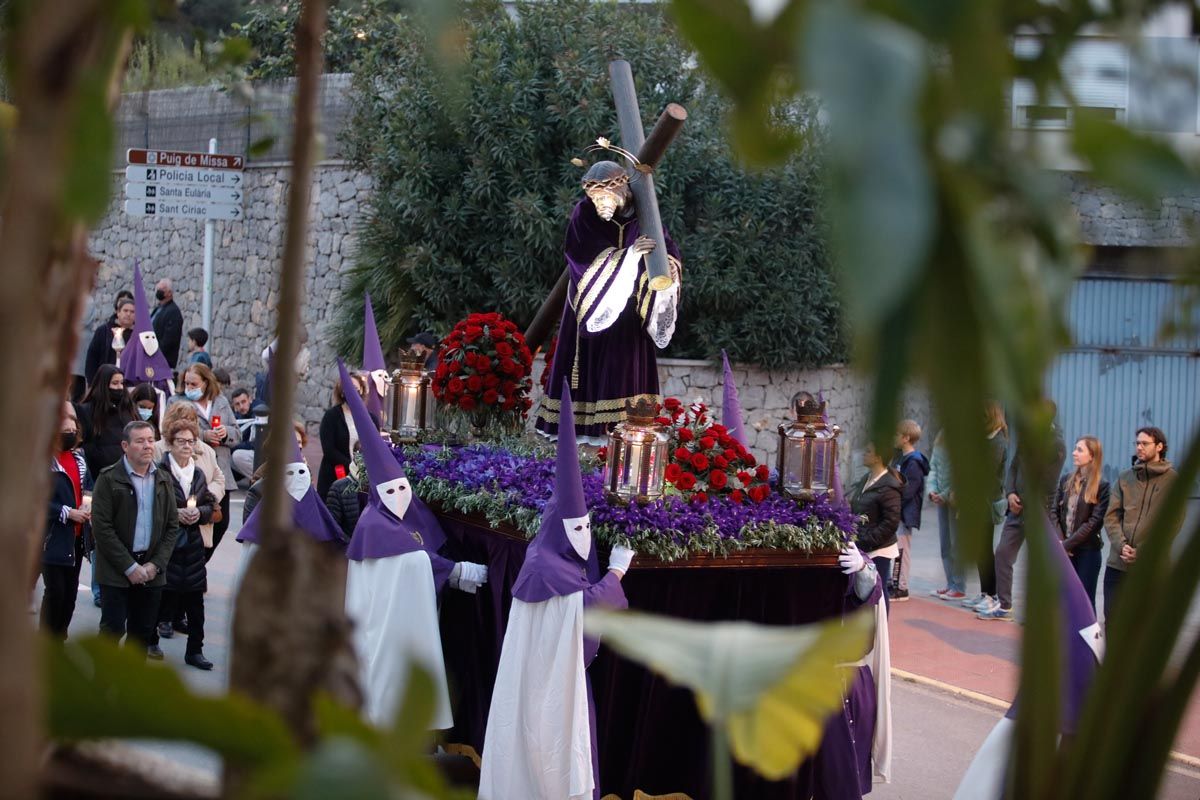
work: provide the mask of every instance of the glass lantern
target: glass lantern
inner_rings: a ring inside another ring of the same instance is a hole
[[[837,457],[837,438],[842,430],[836,425],[827,425],[825,412],[826,404],[817,402],[811,395],[803,392],[796,407],[797,420],[779,425],[778,462],[778,488],[781,493],[798,500],[810,500],[827,495],[832,491],[834,471]]]
[[[607,456],[603,474],[603,482],[606,496],[610,499],[625,503],[633,502],[648,503],[661,497],[663,493],[664,475],[669,458],[670,433],[668,427],[656,422],[657,406],[653,401],[642,399],[635,405],[625,403],[626,421],[616,424],[608,435]]]
[[[393,372],[388,381],[382,422],[385,430],[395,442],[413,441],[423,432],[433,428],[434,405],[430,377],[425,371],[421,357],[406,357],[401,359],[401,368]]]

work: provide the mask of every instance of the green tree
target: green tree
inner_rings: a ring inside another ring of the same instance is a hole
[[[600,135],[619,139],[607,74],[607,62],[617,53],[631,62],[647,129],[668,102],[682,103],[690,119],[658,169],[656,180],[665,224],[683,252],[685,290],[682,320],[668,354],[707,358],[726,346],[735,359],[771,365],[823,365],[844,358],[845,345],[820,208],[820,136],[809,130],[812,108],[799,99],[784,106],[791,129],[809,142],[771,172],[750,173],[736,162],[720,127],[727,107],[689,64],[695,60],[659,9],[575,0],[517,4],[514,14],[494,0],[467,3],[457,38],[464,43],[461,60],[447,67],[442,59],[445,38],[430,40],[420,19],[408,18],[376,37],[356,74],[356,113],[349,134],[353,159],[377,183],[371,211],[361,229],[358,258],[345,283],[338,332],[341,352],[360,352],[363,290],[373,297],[386,350],[417,329],[445,330],[472,311],[499,310],[523,325],[529,322],[564,267],[560,246],[571,207],[581,198],[580,169],[569,163]]]

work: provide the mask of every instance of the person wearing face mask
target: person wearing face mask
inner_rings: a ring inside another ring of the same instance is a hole
[[[173,422],[163,436],[168,448],[159,465],[171,478],[179,525],[179,534],[167,567],[167,578],[158,613],[158,636],[169,639],[173,633],[172,622],[178,611],[186,615],[188,639],[184,662],[201,670],[212,670],[213,664],[202,654],[205,621],[204,594],[207,589],[207,575],[204,543],[198,526],[210,520],[215,503],[207,488],[207,483],[193,456],[193,449],[199,439],[199,428],[195,423],[181,419]]]
[[[393,720],[407,683],[410,663],[420,663],[433,680],[434,713],[430,729],[445,729],[453,725],[438,622],[437,600],[445,585],[473,594],[488,580],[486,565],[451,561],[439,553],[447,538],[435,516],[414,493],[411,484],[378,430],[373,427],[365,404],[354,389],[348,371],[339,359],[339,370],[344,392],[356,425],[362,433],[361,448],[371,484],[368,502],[357,523],[347,551],[346,614],[355,623],[353,642],[359,660],[364,716],[379,726]]]
[[[295,527],[305,532],[314,540],[343,553],[349,537],[345,536],[314,490],[311,471],[303,458],[302,449],[306,442],[303,425],[294,423],[294,443],[289,462],[283,465],[285,488],[292,502],[292,520]],[[244,508],[243,524],[237,535],[237,541],[244,545],[236,585],[239,585],[259,545],[261,528],[260,501],[265,482],[262,476],[267,466],[265,462],[256,474],[256,481],[248,492]]]
[[[593,695],[587,668],[598,653],[599,641],[584,636],[583,620],[586,607],[625,609],[628,604],[621,582],[635,555],[631,549],[613,546],[605,570],[600,569],[583,489],[569,387],[562,386],[562,431],[557,444],[554,492],[546,503],[539,530],[527,548],[523,564],[512,589],[512,601],[487,720],[479,789],[479,800],[526,798],[585,800],[600,796],[599,758]]]
[[[151,384],[144,383],[136,385],[130,395],[138,418],[152,424],[158,433],[162,430],[159,411],[160,401],[160,394]]]
[[[149,311],[144,294],[140,269],[134,265],[134,291],[135,317],[132,337],[120,356],[120,365],[130,385],[150,383],[166,395],[173,394],[175,389],[172,371],[153,329]]]
[[[170,368],[174,370],[177,364],[183,327],[183,316],[173,297],[173,289],[170,279],[163,278],[155,285],[155,297],[157,304],[151,316],[152,325],[161,349]]]
[[[536,414],[536,431],[551,440],[559,434],[560,388],[567,380],[573,397],[576,440],[590,445],[605,445],[610,423],[623,421],[625,404],[660,393],[655,351],[666,347],[673,336],[680,299],[680,253],[668,233],[663,231],[674,283],[662,291],[651,290],[644,257],[656,248],[655,240],[640,230],[628,172],[615,161],[597,161],[583,176],[582,187],[586,196],[576,204],[567,227],[564,254],[570,277],[548,387]]]
[[[89,473],[97,476],[101,470],[120,460],[123,452],[121,445],[124,427],[127,423],[139,419],[125,385],[124,373],[115,365],[103,364],[97,372],[76,412],[82,428],[84,453]]]
[[[242,440],[232,407],[222,393],[220,385],[212,371],[202,364],[191,364],[183,374],[184,395],[173,397],[171,403],[187,402],[196,410],[201,431],[201,440],[215,451],[224,479],[224,485],[228,490],[237,486],[233,473],[231,447]],[[229,498],[227,494],[220,501],[220,521],[214,525],[213,549],[217,548],[229,525]]]
[[[84,539],[91,520],[90,495],[84,495],[91,487],[91,480],[82,451],[78,447],[78,425],[73,405],[65,402],[55,454],[51,464],[51,491],[43,547],[41,571],[44,589],[40,615],[40,629],[56,639],[65,640],[75,607],[84,548]]]
[[[123,290],[118,296],[114,304],[114,314],[94,330],[85,359],[85,378],[90,384],[101,366],[106,364],[117,365],[119,356],[114,342],[122,349],[130,342],[135,321],[135,306],[132,294],[127,290]]]

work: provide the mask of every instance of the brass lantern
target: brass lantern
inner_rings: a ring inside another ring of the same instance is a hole
[[[799,500],[810,500],[831,493],[837,456],[837,438],[841,431],[838,425],[827,425],[824,402],[819,403],[809,393],[802,393],[796,408],[797,420],[779,425],[778,462],[778,487],[781,493]]]
[[[607,497],[620,502],[647,503],[662,497],[665,470],[669,457],[670,433],[668,427],[656,422],[657,406],[653,401],[643,398],[633,405],[627,402],[625,407],[626,421],[616,424],[608,435],[607,456],[603,473],[603,483]]]
[[[384,405],[384,429],[395,442],[413,441],[423,432],[433,427],[434,404],[431,388],[431,379],[424,369],[423,360],[420,356],[404,355],[401,360],[401,367],[393,372],[388,381],[387,394]]]

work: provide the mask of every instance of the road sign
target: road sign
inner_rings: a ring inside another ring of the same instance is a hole
[[[151,216],[176,218],[239,220],[243,218],[244,213],[240,205],[184,201],[166,201],[126,199],[124,209],[127,214],[138,216]]]
[[[126,167],[126,180],[135,183],[170,184],[185,186],[236,188],[242,184],[242,172],[232,170],[206,169],[183,167],[167,167],[132,165]]]
[[[195,186],[172,184],[142,183],[125,183],[125,197],[131,199],[171,200],[213,203],[241,204],[243,196],[242,188],[212,188],[205,186]]]
[[[238,155],[213,153],[155,150],[131,148],[127,150],[127,163],[136,165],[191,167],[207,169],[240,170],[244,169],[244,158]]]

